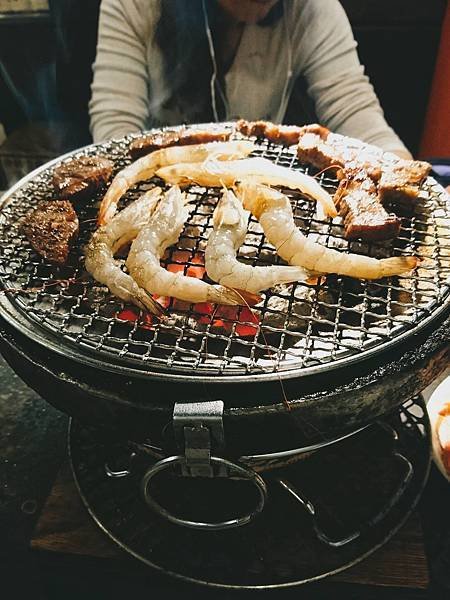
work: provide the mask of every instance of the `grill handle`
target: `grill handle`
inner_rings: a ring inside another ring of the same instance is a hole
[[[392,426],[385,422],[380,421],[374,424],[384,429],[391,435],[394,445],[392,454],[396,460],[402,463],[405,468],[404,473],[394,494],[380,511],[369,519],[365,524],[365,528],[375,525],[387,516],[390,510],[399,502],[412,479],[414,469],[412,463],[406,456],[396,449],[399,441],[399,437],[398,433]],[[298,502],[311,518],[314,530],[318,538],[327,545],[336,548],[344,546],[360,537],[363,532],[363,527],[359,530],[353,531],[346,536],[340,539],[332,539],[321,529],[317,521],[317,512],[315,506],[308,498],[304,497],[292,483],[283,478],[276,478],[275,481]]]
[[[223,416],[224,404],[221,400],[204,402],[182,403],[175,403],[173,413],[173,427],[176,441],[180,454],[164,458],[153,465],[144,474],[141,485],[141,490],[144,500],[151,509],[173,523],[186,527],[198,529],[217,530],[228,529],[245,525],[251,521],[263,510],[267,497],[267,487],[265,482],[256,472],[249,468],[212,454],[212,451],[221,451],[225,445],[225,441],[223,425]],[[204,522],[188,520],[175,516],[155,501],[151,494],[151,481],[158,473],[174,466],[180,466],[182,476],[187,477],[236,477],[248,480],[256,486],[259,494],[258,502],[254,510],[242,516],[225,521],[213,522]]]
[[[144,500],[151,509],[171,522],[175,524],[194,529],[213,530],[220,530],[229,529],[245,525],[254,520],[263,509],[267,498],[267,486],[263,479],[253,470],[220,457],[212,456],[209,457],[211,467],[217,467],[226,469],[230,474],[251,481],[256,487],[259,493],[259,500],[254,510],[244,515],[226,521],[210,522],[192,521],[175,516],[155,501],[151,494],[151,481],[156,474],[178,464],[187,469],[188,469],[186,457],[181,455],[175,455],[162,459],[149,468],[143,477],[141,484],[141,490]]]

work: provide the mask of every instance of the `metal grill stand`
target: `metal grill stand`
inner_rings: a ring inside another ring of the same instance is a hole
[[[305,583],[342,570],[361,560],[390,538],[412,512],[426,481],[429,465],[429,432],[423,401],[417,398],[392,415],[340,442],[309,454],[294,464],[277,468],[258,475],[244,464],[211,454],[221,447],[224,453],[219,402],[186,410],[186,405],[176,405],[174,427],[184,438],[184,453],[152,461],[150,454],[159,454],[161,450],[151,446],[105,446],[98,442],[96,432],[83,430],[72,422],[70,434],[70,456],[76,483],[89,512],[102,529],[123,548],[145,563],[183,579],[214,586],[246,588],[270,588]],[[255,499],[259,502],[243,517],[229,516],[238,506],[244,514]],[[181,464],[181,471],[160,474],[165,468]]]

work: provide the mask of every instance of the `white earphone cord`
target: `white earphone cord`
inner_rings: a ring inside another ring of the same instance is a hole
[[[228,102],[217,79],[218,72],[214,45],[205,3],[205,0],[202,0],[202,7],[209,50],[213,66],[213,74],[210,83],[210,90],[213,115],[216,122],[219,122],[219,117],[217,109],[216,96],[216,86],[224,105],[226,114],[224,119],[228,118],[230,112]],[[287,66],[286,81],[282,93],[279,109],[276,117],[275,122],[282,122],[287,106],[289,98],[288,92],[293,73],[292,70],[292,48],[290,30],[287,21],[285,10],[283,13],[283,22],[286,33],[287,45]]]
[[[226,112],[225,121],[229,112],[228,102],[217,80],[217,75],[218,71],[213,40],[205,4],[205,0],[202,0],[202,8],[204,17],[205,27],[208,43],[211,58],[213,66],[213,74],[210,83],[210,88],[212,108],[215,121],[219,123],[219,117],[217,109],[216,96],[216,86],[218,90]]]

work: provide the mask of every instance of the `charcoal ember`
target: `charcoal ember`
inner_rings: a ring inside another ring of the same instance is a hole
[[[36,252],[52,263],[60,264],[64,264],[67,260],[70,248],[78,235],[79,229],[79,223],[78,218],[70,202],[66,200],[59,200],[57,201],[48,201],[41,204],[35,209],[26,215],[21,225],[21,229]]]
[[[52,183],[56,193],[59,198],[74,201],[78,201],[87,200],[107,183],[111,177],[113,170],[113,163],[108,159],[101,157],[82,156],[63,163],[54,170],[52,179]]]
[[[313,287],[301,285],[297,285],[293,293],[294,301],[292,301],[290,291],[291,285],[285,284],[272,287],[272,293],[268,299],[261,302],[254,307],[256,309],[264,307],[264,312],[263,325],[275,328],[287,329],[290,331],[304,331],[307,327],[310,320],[313,316],[316,319],[334,320],[334,312],[332,305],[337,301],[334,295],[330,290],[322,288],[317,290]]]

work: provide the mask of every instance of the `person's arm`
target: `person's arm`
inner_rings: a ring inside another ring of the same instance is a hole
[[[338,0],[307,0],[297,22],[296,39],[300,41],[296,50],[301,70],[306,79],[309,93],[315,104],[316,113],[321,123],[336,132],[363,140],[400,155],[405,158],[411,158],[411,154],[391,128],[387,125],[380,104],[359,60],[356,50],[356,43],[347,17]]]
[[[89,105],[91,131],[95,143],[144,129],[149,110],[148,87],[148,72],[146,55],[148,28],[145,21],[152,18],[150,3],[146,3],[146,11],[139,4],[139,0],[102,0],[100,14],[96,60],[93,67],[92,95]]]

